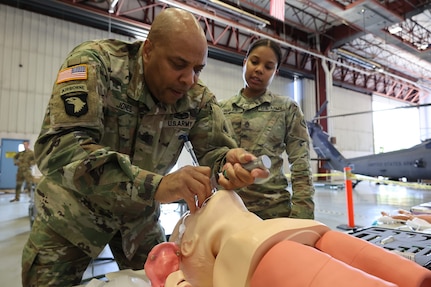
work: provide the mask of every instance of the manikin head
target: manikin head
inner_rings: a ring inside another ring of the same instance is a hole
[[[179,245],[182,257],[181,258],[180,268],[183,272],[188,282],[195,286],[205,287],[213,286],[213,271],[216,258],[220,252],[221,247],[224,245],[231,235],[246,227],[262,220],[254,214],[248,211],[240,197],[233,191],[220,190],[215,193],[207,200],[206,205],[193,214],[185,215],[177,224],[169,240],[175,242]],[[181,235],[179,231],[182,224],[185,228],[184,233]]]

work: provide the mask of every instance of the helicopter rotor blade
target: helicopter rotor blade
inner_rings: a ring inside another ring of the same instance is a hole
[[[320,116],[326,108],[327,104],[328,104],[328,100],[325,100],[325,101],[321,106],[312,120],[312,122],[314,122],[318,119],[322,118],[324,117],[320,117]]]
[[[431,106],[431,103],[427,103],[425,104],[413,105],[403,106],[392,108],[379,110],[371,111],[366,111],[349,113],[345,114],[335,115],[321,116],[317,116],[317,115],[313,118],[313,122],[314,121],[321,119],[330,118],[341,117],[357,115],[370,113],[386,111],[394,110],[398,109],[411,108],[418,108],[422,107]],[[318,115],[320,114],[323,106],[323,104],[320,110],[319,108],[319,111]],[[326,106],[326,101],[324,105]]]

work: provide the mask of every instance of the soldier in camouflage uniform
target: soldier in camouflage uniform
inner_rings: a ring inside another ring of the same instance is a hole
[[[23,286],[68,286],[80,283],[83,274],[91,259],[97,257],[105,246],[109,245],[120,268],[142,269],[151,248],[166,239],[159,222],[159,204],[185,199],[192,214],[211,193],[211,175],[225,170],[229,180],[221,174],[217,183],[227,189],[238,188],[252,183],[256,177],[266,177],[268,172],[256,169],[250,173],[239,165],[257,157],[236,146],[213,93],[197,79],[206,62],[208,49],[206,38],[201,27],[192,14],[179,9],[170,8],[163,11],[155,18],[146,42],[127,43],[115,40],[88,41],[78,46],[68,55],[59,72],[47,110],[42,129],[35,147],[38,165],[43,175],[36,191],[38,213],[23,251],[22,264]],[[186,166],[172,173],[167,174],[175,164],[183,147],[182,135],[187,135],[193,144],[201,166]]]
[[[312,174],[310,164],[310,140],[304,116],[298,104],[288,97],[274,94],[267,90],[280,65],[282,55],[280,47],[274,42],[267,39],[260,39],[251,44],[244,61],[243,74],[245,85],[239,94],[221,103],[225,115],[232,123],[238,145],[257,155],[268,155],[271,159],[272,164],[269,178],[262,183],[250,185],[238,191],[248,209],[264,219],[279,217],[285,217],[314,219],[314,211]],[[291,172],[292,194],[288,191],[288,181],[283,170],[283,163],[282,154],[285,150],[287,154]]]
[[[35,158],[34,153],[29,147],[29,141],[23,141],[24,150],[15,154],[14,159],[14,163],[18,168],[16,176],[15,198],[9,201],[12,202],[19,201],[22,187],[25,181],[25,187],[29,192],[32,187],[33,183],[32,166],[35,165]]]

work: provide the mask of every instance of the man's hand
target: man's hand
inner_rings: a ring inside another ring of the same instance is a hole
[[[269,175],[269,171],[263,169],[257,168],[250,171],[244,169],[242,165],[255,159],[257,157],[241,148],[230,149],[226,156],[226,163],[223,167],[223,172],[219,176],[218,183],[226,189],[234,189],[239,188],[250,185],[254,182],[256,178],[267,178]]]
[[[197,167],[189,166],[185,166],[174,172],[163,177],[155,194],[155,200],[156,200],[162,203],[168,203],[183,199],[186,201],[191,213],[195,212],[201,206],[205,199],[212,195],[210,179],[211,171],[209,167],[201,166]]]

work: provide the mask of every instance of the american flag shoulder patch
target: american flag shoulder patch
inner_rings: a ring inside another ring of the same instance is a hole
[[[87,71],[87,65],[83,64],[79,65],[78,65],[61,70],[58,74],[57,80],[56,82],[57,84],[73,80],[85,80],[88,78]]]

